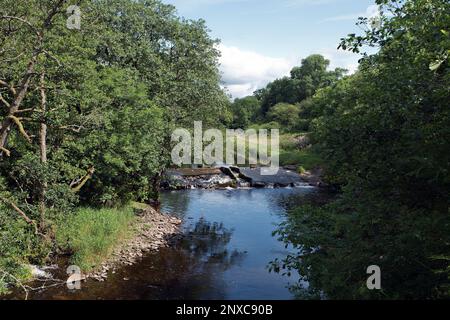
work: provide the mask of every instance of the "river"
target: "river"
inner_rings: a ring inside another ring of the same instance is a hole
[[[273,259],[286,257],[291,249],[287,248],[272,235],[278,224],[284,221],[288,207],[316,198],[320,198],[320,193],[316,188],[306,187],[282,189],[216,190],[211,191],[197,190],[166,192],[162,194],[162,211],[175,215],[184,221],[183,231],[186,235],[179,245],[173,248],[165,248],[156,253],[149,254],[136,265],[121,267],[104,282],[88,281],[82,284],[81,290],[70,291],[63,286],[48,289],[41,292],[31,292],[29,299],[162,299],[251,299],[294,299],[288,287],[298,281],[298,275],[293,274],[289,277],[269,272],[268,265]],[[15,298],[21,298],[19,293]]]

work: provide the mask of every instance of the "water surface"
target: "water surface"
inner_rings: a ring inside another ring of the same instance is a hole
[[[175,248],[164,248],[159,252],[149,254],[135,265],[120,268],[104,282],[89,281],[83,285],[81,290],[70,292],[63,286],[31,294],[31,298],[38,299],[230,299],[294,299],[293,294],[289,291],[288,286],[298,281],[298,274],[287,277],[269,272],[268,264],[276,258],[282,259],[288,255],[291,248],[287,248],[272,235],[278,224],[284,221],[287,207],[297,204],[317,195],[317,190],[309,187],[287,189],[215,190],[211,191],[199,190],[181,191],[162,193],[162,211],[182,218],[185,237]],[[15,296],[20,299],[20,294]]]

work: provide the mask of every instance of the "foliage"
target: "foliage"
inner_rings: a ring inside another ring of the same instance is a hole
[[[260,111],[260,104],[257,98],[253,96],[249,96],[241,99],[236,98],[230,106],[230,110],[233,117],[232,124],[232,128],[237,129],[244,129],[249,127],[251,123],[257,122],[256,121]]]
[[[68,0],[32,0],[25,2],[3,0],[0,10],[0,129],[0,227],[2,239],[7,242],[15,233],[17,237],[7,249],[2,247],[8,260],[21,265],[35,259],[41,264],[50,251],[57,221],[64,221],[80,206],[119,206],[133,199],[146,202],[158,197],[159,180],[162,172],[169,162],[172,129],[179,126],[192,126],[193,120],[203,120],[206,126],[220,122],[228,102],[219,81],[217,40],[211,39],[204,21],[187,20],[178,17],[173,6],[150,0],[77,1],[82,13],[81,30],[71,30],[66,27]],[[116,228],[105,221],[114,216],[106,214],[104,223],[96,225],[99,235]],[[78,219],[93,218],[93,214],[86,214]],[[42,249],[40,243],[46,244]]]
[[[41,263],[51,250],[48,242],[44,242],[40,237],[34,234],[34,227],[27,225],[24,221],[15,219],[15,213],[3,203],[0,202],[0,290],[0,294],[7,292],[9,283],[17,284],[16,281],[23,281],[28,279],[30,275],[24,264],[31,263]]]
[[[449,226],[447,217],[435,213],[411,211],[405,207],[396,207],[391,202],[388,207],[377,197],[369,198],[365,196],[363,201],[355,201],[355,191],[347,189],[344,197],[336,202],[322,208],[304,206],[291,212],[286,223],[282,225],[276,234],[287,244],[294,244],[297,254],[290,255],[282,261],[274,261],[271,267],[275,271],[280,271],[287,267],[283,272],[293,272],[298,271],[304,280],[309,282],[309,288],[297,285],[290,288],[300,297],[338,299],[423,299],[438,298],[445,294],[440,286],[447,281],[447,275],[435,272],[444,266],[442,262],[430,259],[429,252],[446,250],[445,240],[440,237],[447,232]],[[379,265],[382,272],[382,291],[371,291],[366,288],[367,275],[366,271],[369,265]],[[345,208],[352,202],[352,209]]]
[[[296,210],[287,224],[278,231],[282,240],[297,244],[298,254],[289,257],[282,263],[274,266],[296,269],[310,282],[310,289],[318,298],[323,294],[328,298],[351,299],[360,298],[401,299],[436,298],[448,296],[449,277],[441,271],[448,269],[450,218],[449,214],[450,166],[449,141],[450,115],[448,106],[450,85],[448,59],[449,38],[448,31],[450,6],[448,1],[435,0],[402,1],[377,1],[384,13],[379,27],[369,27],[363,36],[350,35],[342,41],[341,47],[358,52],[363,45],[379,46],[379,52],[371,56],[365,55],[356,74],[341,81],[333,86],[319,90],[306,108],[317,119],[312,120],[313,140],[320,151],[333,182],[342,185],[342,196],[326,208],[318,209],[307,207]],[[366,268],[373,264],[381,266],[383,291],[370,292],[365,288]],[[361,25],[368,21],[362,18]]]
[[[338,81],[345,74],[346,70],[341,69],[337,69],[330,71],[327,70],[331,62],[320,55],[315,54],[308,57],[301,61],[301,66],[294,67],[291,72],[291,76],[276,80],[270,84],[265,88],[254,93],[261,100],[261,111],[264,116],[276,105],[280,103],[295,104],[313,96],[317,90],[331,85]]]
[[[268,116],[269,119],[276,122],[280,124],[284,131],[289,131],[295,129],[296,126],[299,120],[299,114],[300,110],[298,106],[290,104],[284,103],[278,103],[269,111]]]

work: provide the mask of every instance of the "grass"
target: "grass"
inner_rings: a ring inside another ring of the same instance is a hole
[[[292,165],[296,165],[306,170],[311,170],[321,165],[322,163],[322,159],[310,149],[306,149],[302,150],[282,150],[280,153],[280,166]]]
[[[79,209],[70,219],[59,224],[56,234],[56,240],[59,247],[72,254],[70,263],[79,266],[85,273],[94,270],[111,255],[113,251],[121,242],[126,240],[132,236],[133,232],[132,226],[136,219],[132,207],[127,207],[122,209],[95,209],[87,208]]]
[[[319,155],[315,153],[313,148],[299,149],[299,145],[298,138],[306,134],[307,133],[293,133],[289,134],[284,134],[280,136],[280,166],[294,165],[298,167],[300,173],[304,173],[305,170],[311,170],[323,164],[323,162]]]
[[[130,204],[133,209],[143,210],[149,207],[149,205],[148,204],[132,201],[134,202],[130,202],[132,203]]]

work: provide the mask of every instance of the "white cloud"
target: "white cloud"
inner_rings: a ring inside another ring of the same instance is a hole
[[[296,62],[285,58],[276,58],[265,56],[255,52],[243,50],[236,47],[228,46],[220,43],[219,48],[222,54],[220,61],[220,69],[222,73],[222,80],[225,86],[233,97],[241,97],[251,95],[254,91],[263,87],[268,83],[278,78],[289,75],[290,71]]]
[[[220,44],[218,48],[222,54],[220,61],[220,68],[224,85],[233,98],[239,98],[251,95],[258,89],[265,87],[268,83],[284,76],[289,76],[291,69],[295,66],[300,64],[301,59],[283,58],[279,58],[269,57],[252,51],[242,50],[236,47]],[[330,61],[330,69],[334,69],[338,67],[348,69],[350,74],[356,72],[358,65],[359,55],[346,51],[334,49],[325,49],[317,51]]]

